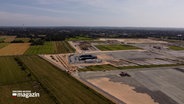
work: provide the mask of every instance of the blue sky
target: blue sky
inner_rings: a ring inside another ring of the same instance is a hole
[[[20,26],[24,24],[27,26],[117,26],[124,27],[128,26],[133,27],[184,27],[184,0],[1,0],[0,7],[0,26]]]

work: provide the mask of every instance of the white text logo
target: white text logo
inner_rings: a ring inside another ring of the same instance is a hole
[[[21,97],[25,98],[36,97],[40,97],[40,93],[34,92],[33,93],[29,90],[22,90],[24,91],[20,90],[13,90],[12,92],[12,96],[15,97]]]

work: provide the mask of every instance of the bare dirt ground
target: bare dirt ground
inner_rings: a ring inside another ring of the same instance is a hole
[[[167,51],[168,54],[178,57],[184,57],[184,51]]]
[[[83,72],[79,72],[78,75],[81,79],[85,80],[98,88],[100,92],[102,90],[109,94],[128,104],[150,104],[154,103],[165,104],[184,104],[184,91],[183,87],[184,85],[183,81],[184,75],[184,66],[174,66],[172,67],[152,68],[132,69],[126,70],[122,70],[102,71],[98,71],[94,72],[94,71]],[[123,77],[119,75],[122,71],[127,73],[132,77]],[[148,102],[146,103],[142,103],[142,99],[144,102]]]
[[[82,53],[82,51],[79,46],[75,44],[71,41],[68,41],[69,45],[70,44],[74,49],[75,47],[76,53]]]
[[[102,41],[113,40],[115,40],[126,43],[168,43],[164,41],[160,41],[149,39],[116,39],[110,38],[112,39],[105,38],[101,38],[98,40]]]
[[[101,54],[97,55],[98,58],[102,60],[111,60],[115,59],[111,56],[106,54]]]
[[[58,67],[64,70],[65,71],[69,72],[70,73],[75,72],[77,69],[77,67],[68,63],[68,56],[71,54],[50,54],[48,55],[40,55],[42,58],[48,61]]]
[[[97,65],[111,63],[109,60],[114,61],[114,65],[115,63],[119,63],[119,65],[129,65],[133,63],[137,64],[165,64],[172,64],[176,62],[171,62],[166,58],[174,58],[168,55],[162,54],[161,55],[160,51],[145,51],[148,49],[142,50],[136,50],[132,51],[128,50],[112,51],[101,52],[103,51],[88,51],[84,52],[74,42],[70,41],[68,43],[76,49],[76,54],[72,55],[73,54],[63,54],[49,55],[45,55],[44,58],[56,66],[58,66],[68,72],[71,72],[71,75],[77,76],[78,80],[82,80],[86,81],[88,86],[97,89],[97,91],[102,91],[102,94],[106,93],[110,95],[110,98],[113,97],[127,104],[159,104],[157,103],[164,104],[183,104],[183,98],[182,100],[183,92],[183,82],[179,79],[183,79],[183,75],[174,69],[168,70],[170,69],[164,70],[161,68],[156,69],[152,68],[144,70],[138,69],[134,71],[125,70],[121,70],[98,72],[88,72],[81,74],[81,72],[77,73],[72,73],[76,71],[76,67],[84,66]],[[92,54],[97,55],[98,58],[102,60],[102,63],[75,63],[76,57],[71,58],[75,61],[70,61],[69,55],[76,56],[80,53]],[[160,43],[162,47],[162,43],[167,43],[167,42],[148,39],[120,39],[119,41],[127,43],[136,43],[134,44],[141,43]],[[132,77],[121,77],[119,74],[123,71],[128,72]],[[150,45],[145,46],[150,48]],[[131,63],[127,63],[131,61],[133,62]],[[184,69],[177,69],[180,70]]]
[[[11,44],[1,49],[0,50],[0,56],[11,55],[20,55],[24,54],[25,51],[29,48],[30,44],[31,43],[15,43]]]
[[[60,67],[66,71],[70,73],[77,71],[78,68],[83,67],[95,65],[100,65],[109,64],[109,62],[105,61],[103,61],[99,63],[81,63],[73,64],[69,63],[69,59],[68,61],[69,58],[68,58],[70,54],[49,54],[45,55],[40,55],[41,57],[53,64],[58,67]]]
[[[99,49],[94,46],[94,45],[89,42],[90,43],[84,43],[84,45],[87,44],[89,44],[90,47],[88,47],[88,50],[82,50],[81,47],[81,43],[79,42],[68,41],[69,45],[70,44],[74,49],[75,47],[76,53],[85,53],[92,52],[101,51]]]
[[[167,60],[168,56],[172,59],[173,57],[162,54],[156,51],[136,50],[131,50],[109,51],[105,52],[99,51],[89,51],[83,52],[73,41],[68,43],[76,49],[76,54],[65,54],[45,55],[44,58],[53,64],[70,73],[72,73],[71,75],[77,76],[78,80],[83,80],[88,83],[87,86],[97,89],[97,91],[102,91],[102,94],[106,93],[111,98],[115,98],[122,102],[128,104],[159,104],[157,103],[164,104],[183,104],[182,95],[183,97],[183,82],[178,79],[183,79],[181,74],[184,74],[178,72],[174,69],[168,70],[161,70],[164,68],[156,69],[152,68],[144,70],[139,69],[134,71],[124,70],[108,72],[109,71],[97,72],[85,72],[82,75],[86,77],[81,77],[81,73],[82,72],[74,71],[78,69],[77,68],[94,65],[98,65],[112,63],[113,60],[115,65],[129,65],[131,66],[135,64],[163,64],[171,64],[176,62],[170,62],[170,60]],[[77,58],[73,56],[76,56],[84,53],[89,54],[95,54],[98,58],[102,60],[102,63],[77,63]],[[137,40],[133,39],[124,40],[122,39],[119,41],[133,43],[139,42],[137,43],[165,43],[165,42],[148,39],[141,39]],[[119,75],[121,71],[125,71],[129,73],[132,77],[122,77]],[[71,55],[72,59],[67,57]],[[150,45],[147,46],[150,47]]]
[[[126,103],[127,104],[159,104],[155,102],[154,101],[150,96],[145,93],[136,93],[138,92],[134,91],[134,87],[132,87],[128,85],[115,82],[109,81],[109,79],[107,78],[98,78],[94,79],[89,79],[88,81],[94,85],[102,89],[106,92],[107,92],[113,96]]]
[[[128,50],[123,50],[109,51],[102,51],[97,48],[93,45],[92,45],[95,50],[91,50],[85,51],[81,50],[77,43],[75,43],[72,41],[68,41],[69,45],[70,44],[74,49],[75,47],[76,53],[90,53],[88,54],[93,53],[102,53],[115,52],[123,52],[136,51],[146,51],[142,49]]]
[[[0,38],[5,38],[4,42],[5,40],[5,42],[9,42],[13,41],[16,37],[17,36],[0,36]]]

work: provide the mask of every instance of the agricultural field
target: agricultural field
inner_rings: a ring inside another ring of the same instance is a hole
[[[0,49],[8,45],[10,43],[0,43]]]
[[[22,41],[25,43],[28,43],[30,40],[30,38],[15,38],[15,41],[21,40]]]
[[[54,41],[50,42],[45,42],[45,43],[44,45],[32,46],[24,53],[27,54],[47,54],[62,53],[70,53],[75,52],[75,48],[74,50],[73,47],[70,46],[67,41]]]
[[[37,56],[22,56],[20,58],[31,71],[37,78],[41,83],[43,85],[50,91],[52,91],[53,94],[59,102],[59,103],[64,104],[105,104],[111,104],[112,102],[107,99],[81,83],[75,79],[65,72],[55,67],[46,61],[42,59]]]
[[[70,44],[66,41],[56,41],[55,43],[54,41],[55,51],[54,53],[71,53],[75,52],[75,49],[69,45]]]
[[[6,38],[0,38],[0,43],[3,43],[5,39]]]
[[[4,57],[0,57],[0,85],[15,83],[19,82],[23,82],[27,80],[26,77],[26,73],[22,71],[21,72],[20,65],[19,67],[14,59],[14,57],[2,56]]]
[[[45,42],[44,45],[30,46],[30,47],[25,53],[26,55],[37,54],[49,54],[54,53],[54,43],[52,42]]]
[[[107,51],[120,50],[130,50],[141,49],[139,48],[134,46],[126,45],[122,45],[119,44],[115,45],[96,45],[94,46],[103,51]]]
[[[95,40],[93,38],[85,37],[77,36],[77,37],[66,39],[69,41],[80,41],[81,40],[86,41]]]
[[[15,55],[20,55],[24,54],[25,51],[29,48],[30,44],[31,43],[14,43],[10,44],[7,46],[0,49],[0,56]]]
[[[169,49],[177,51],[184,50],[184,48],[183,47],[175,46],[170,46]]]
[[[55,104],[54,102],[46,92],[38,83],[34,77],[34,76],[29,77],[28,74],[29,72],[30,74],[29,70],[23,70],[22,71],[21,66],[19,66],[15,60],[15,57],[11,57],[7,56],[5,57],[0,57],[0,97],[0,104],[36,104]],[[27,99],[23,98],[13,98],[12,95],[12,90],[30,90],[33,92],[39,92],[41,96],[38,98],[31,98]],[[33,87],[36,86],[38,87]]]
[[[10,43],[12,41],[17,37],[15,36],[0,36],[0,38],[4,40],[4,42]]]

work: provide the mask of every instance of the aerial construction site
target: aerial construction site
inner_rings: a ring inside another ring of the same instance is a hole
[[[183,90],[184,83],[182,79],[184,79],[184,66],[184,53],[183,44],[179,44],[168,41],[150,38],[144,39],[132,39],[102,38],[88,41],[86,40],[81,40],[67,41],[76,51],[75,53],[57,54],[44,54],[38,55],[60,69],[65,71],[85,85],[101,94],[115,103],[120,104],[184,104],[184,88]]]
[[[64,104],[133,104],[184,104],[184,80],[184,42],[180,40],[174,40],[150,37],[144,38],[102,38],[98,37],[94,38],[78,36],[74,37],[69,37],[61,41],[56,40],[59,38],[63,39],[60,35],[52,40],[51,39],[53,35],[29,36],[25,37],[11,36],[6,35],[2,36],[0,35],[0,94],[0,104]],[[32,96],[17,96],[14,92],[29,91],[38,93],[41,96],[32,98]]]
[[[184,104],[184,11],[184,0],[1,0],[0,7],[0,104]]]

